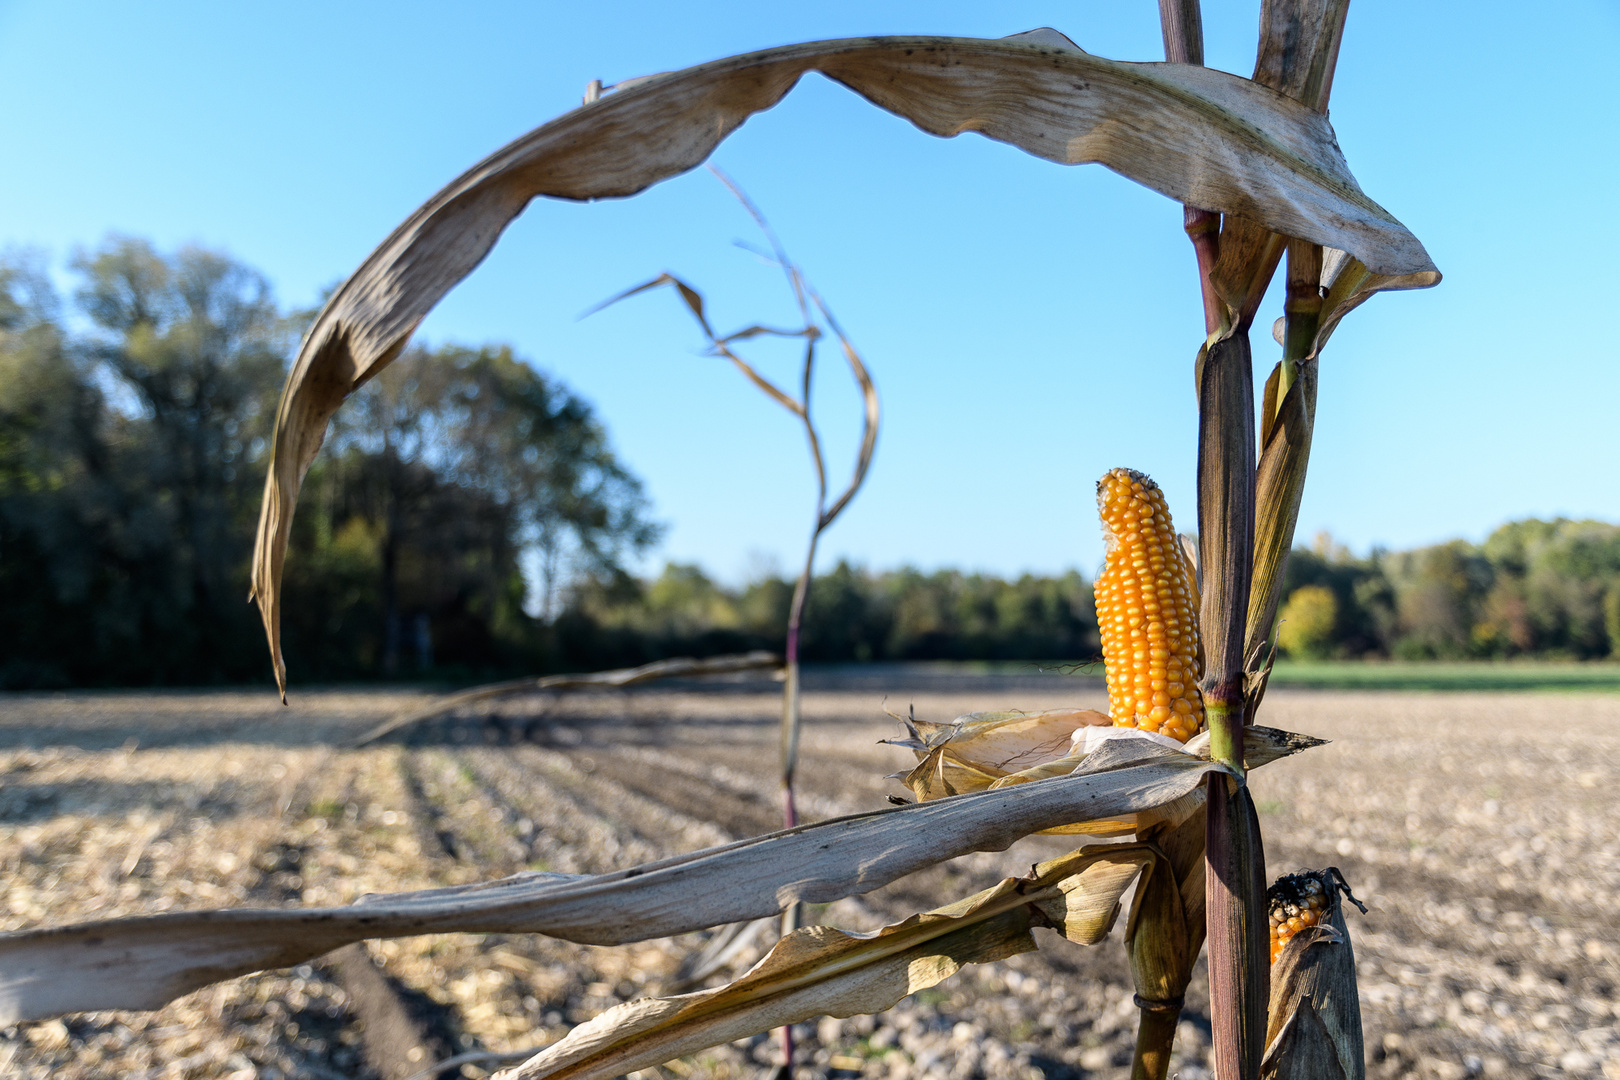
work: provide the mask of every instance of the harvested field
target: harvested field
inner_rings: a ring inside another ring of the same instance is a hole
[[[342,744],[422,696],[413,692],[296,692],[288,710],[267,692],[0,696],[0,928],[8,930],[122,914],[217,906],[347,903],[362,894],[469,882],[526,869],[598,872],[775,829],[780,819],[773,773],[779,696],[772,683],[740,682],[519,699],[413,728],[363,750]],[[1620,1077],[1620,816],[1620,695],[1343,692],[1273,689],[1263,711],[1267,723],[1335,741],[1255,773],[1272,875],[1304,866],[1339,865],[1371,912],[1353,915],[1372,1077]],[[156,1013],[92,1013],[0,1031],[0,1075],[26,1077],[405,1077],[455,1053],[533,1048],[621,1000],[669,989],[704,935],[606,949],[522,936],[455,935],[370,943],[295,969],[254,975],[197,992]],[[879,1016],[804,1025],[802,1077],[1126,1077],[1134,1026],[1131,986],[1117,927],[1111,941],[1087,950],[1041,930],[1042,952],[967,971]],[[894,670],[813,676],[807,695],[801,814],[818,819],[881,806],[910,755],[875,742],[898,729],[883,708],[941,720],[978,708],[1105,705],[1099,681],[1045,676],[944,677]],[[815,920],[866,930],[990,885],[1068,847],[1061,838],[1029,838],[1005,853],[973,855],[809,914]],[[776,1049],[764,1036],[665,1066],[666,1078],[759,1076]],[[1207,995],[1200,977],[1188,996],[1173,1074],[1207,1078]],[[750,964],[774,934],[767,930],[737,960]]]

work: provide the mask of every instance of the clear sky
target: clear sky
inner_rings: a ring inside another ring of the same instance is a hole
[[[885,32],[997,36],[1052,24],[1094,54],[1133,61],[1161,58],[1155,3],[820,1],[816,3],[160,3],[0,0],[0,243],[42,246],[58,260],[114,231],[224,249],[268,275],[282,303],[303,305],[350,272],[405,214],[481,156],[578,103],[584,87],[791,41]],[[1203,331],[1180,207],[1099,167],[1058,167],[974,136],[936,140],[813,75],[780,106],[751,120],[714,158],[751,192],[868,358],[884,398],[885,424],[869,486],[825,540],[826,561],[1092,573],[1102,555],[1092,485],[1116,464],[1144,469],[1163,483],[1180,527],[1192,529],[1195,413],[1190,365]],[[1327,529],[1357,550],[1482,536],[1512,517],[1566,515],[1620,519],[1620,350],[1610,325],[1620,289],[1619,126],[1613,113],[1620,10],[1612,0],[1448,4],[1355,0],[1334,87],[1332,121],[1361,186],[1422,238],[1447,280],[1433,291],[1380,296],[1346,320],[1323,356],[1318,431],[1299,537]],[[703,288],[722,328],[792,317],[779,277],[731,244],[752,226],[714,179],[700,169],[626,202],[533,204],[483,266],[425,322],[427,341],[506,341],[594,402],[625,462],[643,478],[669,536],[656,557],[699,561],[729,581],[797,561],[809,520],[810,476],[800,435],[787,416],[712,358],[672,296],[654,294],[580,321],[591,304],[667,269]],[[1252,69],[1258,1],[1205,3],[1208,62],[1246,76]],[[831,353],[816,397],[842,474],[852,453],[859,409]],[[1263,378],[1277,350],[1257,329],[1256,373]],[[1274,296],[1258,327],[1281,312]],[[765,363],[787,376],[786,354]]]

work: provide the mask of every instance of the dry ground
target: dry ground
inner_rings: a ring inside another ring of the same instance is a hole
[[[339,744],[417,699],[417,693],[297,692],[286,710],[268,693],[147,693],[0,696],[0,930],[208,905],[341,904],[362,894],[474,881],[522,869],[600,872],[776,828],[775,686],[740,684],[515,700],[355,751]],[[1371,910],[1350,918],[1360,965],[1370,1076],[1620,1077],[1620,695],[1338,693],[1277,690],[1266,701],[1265,722],[1335,741],[1255,773],[1272,873],[1338,864]],[[609,949],[529,937],[463,935],[374,943],[292,970],[263,973],[200,991],[154,1014],[94,1013],[0,1031],[0,1075],[24,1077],[402,1077],[454,1053],[541,1045],[612,1004],[665,987],[681,961],[703,945],[702,935]],[[806,1077],[1125,1077],[1135,1016],[1117,927],[1112,940],[1087,950],[1042,932],[1042,952],[968,971],[880,1016],[802,1026]],[[815,819],[881,806],[909,756],[875,741],[896,731],[883,706],[942,720],[976,708],[1103,704],[1096,682],[1050,678],[943,678],[893,672],[822,677],[808,693],[802,812]],[[1033,838],[1004,853],[975,855],[812,913],[817,920],[863,930],[978,889],[1063,849],[1059,839]],[[775,1049],[763,1038],[666,1065],[662,1078],[759,1077]],[[1188,1080],[1207,1077],[1207,998],[1201,976],[1189,995],[1173,1070]]]

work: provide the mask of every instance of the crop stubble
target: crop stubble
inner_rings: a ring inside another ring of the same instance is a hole
[[[352,751],[339,745],[417,698],[403,692],[304,692],[285,710],[268,693],[13,694],[0,701],[0,928],[12,929],[113,915],[210,906],[347,903],[362,894],[463,883],[528,869],[595,873],[770,830],[779,822],[774,749],[780,697],[769,683],[517,699],[403,732],[397,741]],[[1338,864],[1372,911],[1354,920],[1372,1076],[1620,1076],[1620,813],[1611,794],[1620,782],[1620,695],[1350,693],[1277,689],[1267,695],[1266,722],[1335,742],[1255,773],[1271,872]],[[395,1062],[365,1042],[352,957],[248,977],[200,991],[154,1014],[96,1013],[0,1032],[0,1074],[34,1077],[373,1077],[465,1049],[516,1050],[546,1041],[623,999],[662,991],[703,935],[602,949],[531,936],[447,935],[364,945],[414,1026]],[[869,1077],[1126,1077],[1134,1024],[1129,975],[1117,942],[1084,949],[1041,931],[1042,952],[967,971],[879,1017],[807,1024],[803,1044],[817,1074]],[[978,707],[1106,706],[1097,680],[897,680],[885,693],[863,678],[825,677],[807,695],[800,814],[817,819],[883,805],[910,756],[875,741],[898,730],[883,707],[943,720]],[[810,914],[817,920],[863,931],[978,889],[1066,848],[1061,838],[1029,838],[1005,853],[972,855]],[[672,1064],[666,1076],[752,1077],[775,1051],[766,1037]],[[1173,1069],[1188,1080],[1207,1075],[1207,998],[1201,974],[1190,991]]]

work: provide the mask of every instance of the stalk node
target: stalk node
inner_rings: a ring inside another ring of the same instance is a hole
[[[1178,996],[1172,999],[1164,1000],[1147,999],[1136,993],[1133,997],[1133,1002],[1137,1008],[1145,1011],[1158,1012],[1171,1012],[1179,1014],[1185,1003],[1185,996]]]

